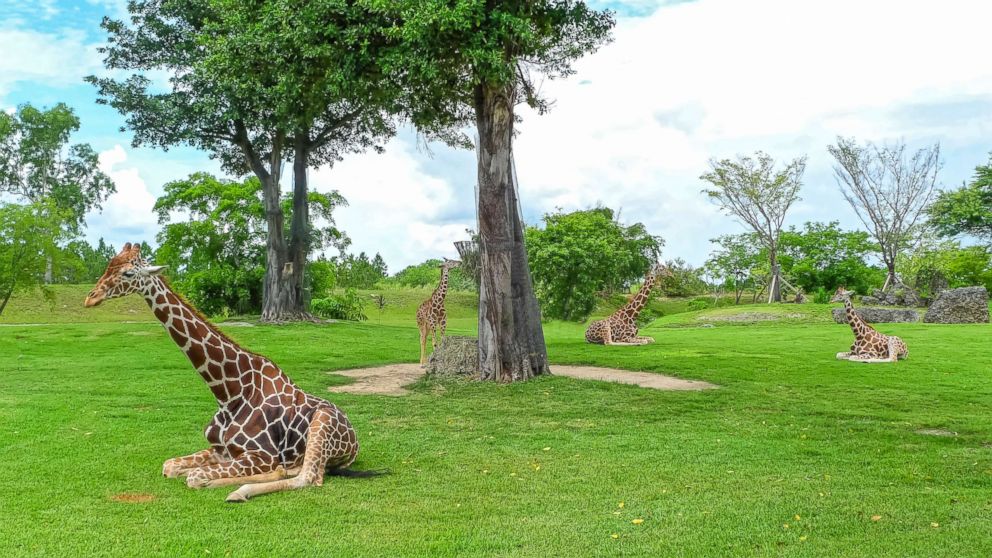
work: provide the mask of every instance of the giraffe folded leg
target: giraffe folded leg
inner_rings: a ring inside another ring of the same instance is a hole
[[[840,352],[836,354],[836,358],[840,360],[848,360],[851,358],[852,354],[851,352]]]
[[[280,465],[274,470],[268,473],[264,473],[245,477],[227,477],[211,480],[204,486],[207,488],[212,488],[225,486],[269,482],[297,476],[303,467],[299,466],[287,469]]]
[[[655,339],[650,337],[642,336],[639,336],[634,338],[638,342],[638,344],[642,344],[646,345],[647,344],[654,343]]]
[[[296,477],[255,484],[247,484],[242,486],[227,497],[227,502],[243,502],[255,496],[282,491],[322,485],[326,467],[329,462],[341,467],[348,467],[354,460],[358,449],[353,437],[347,438],[350,425],[342,436],[339,420],[329,409],[318,409],[314,414],[309,428],[304,459],[301,471]]]
[[[206,449],[187,456],[174,458],[167,460],[163,463],[162,472],[163,476],[170,478],[177,478],[197,468],[216,463],[220,461],[220,457],[214,449]]]
[[[247,452],[232,460],[213,464],[194,469],[187,474],[187,486],[191,488],[202,488],[210,486],[211,481],[228,478],[242,478],[274,473],[280,465],[275,457],[267,453],[255,452]]]

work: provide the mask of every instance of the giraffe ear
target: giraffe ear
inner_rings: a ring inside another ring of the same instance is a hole
[[[165,270],[167,266],[161,265],[163,266],[149,266],[144,269],[149,275],[154,276],[159,275]]]

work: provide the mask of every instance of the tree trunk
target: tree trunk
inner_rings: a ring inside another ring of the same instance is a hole
[[[10,288],[4,295],[2,301],[0,301],[0,314],[1,316],[12,295],[13,289],[14,288]]]
[[[288,259],[292,265],[293,273],[287,278],[290,297],[301,319],[314,319],[307,311],[307,300],[304,287],[305,268],[309,250],[309,215],[307,165],[309,150],[309,130],[303,130],[294,139],[294,181],[293,208]]]
[[[483,83],[475,88],[475,102],[478,136],[479,225],[481,274],[479,308],[479,362],[481,379],[505,382],[525,380],[549,371],[539,309],[531,282],[512,176],[511,146],[513,117],[513,102],[509,88],[495,88]]]
[[[777,263],[777,256],[773,250],[770,255],[771,273],[771,278],[769,298],[769,302],[782,302],[781,289],[781,271],[779,266]]]
[[[46,258],[46,266],[44,276],[44,282],[47,286],[53,283],[53,257],[49,254]]]
[[[898,281],[895,272],[895,264],[894,259],[890,261],[886,261],[887,272],[887,276],[885,282],[883,286],[883,292],[887,291],[890,288],[896,286]]]

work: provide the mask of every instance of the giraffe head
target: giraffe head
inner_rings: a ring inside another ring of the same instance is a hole
[[[454,260],[450,260],[445,257],[443,261],[439,266],[442,270],[449,270],[455,268],[460,267],[461,261]]]
[[[152,276],[160,274],[165,266],[151,266],[141,257],[139,244],[126,243],[120,252],[112,258],[105,272],[85,299],[84,307],[95,307],[105,300],[124,296],[139,291],[141,287],[146,284]]]
[[[658,262],[653,265],[649,273],[649,281],[655,286],[659,286],[662,280],[665,278],[674,276],[670,269],[665,264]]]
[[[855,293],[846,289],[844,286],[840,286],[836,291],[830,302],[847,302]]]

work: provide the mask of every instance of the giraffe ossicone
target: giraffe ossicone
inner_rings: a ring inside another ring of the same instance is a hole
[[[830,302],[843,302],[845,306],[845,317],[855,336],[855,340],[849,352],[837,353],[836,358],[843,360],[868,363],[887,362],[895,362],[908,356],[908,347],[899,337],[882,334],[876,330],[861,318],[854,310],[851,298],[854,293],[842,286],[837,289]]]
[[[219,409],[205,429],[205,436],[211,447],[187,456],[170,459],[163,464],[163,474],[170,478],[185,476],[187,485],[193,488],[244,484],[228,497],[228,501],[244,501],[255,495],[322,484],[325,474],[358,474],[344,471],[356,460],[359,449],[357,435],[343,412],[332,403],[303,392],[268,358],[243,349],[202,316],[193,306],[173,291],[161,275],[163,267],[151,265],[141,257],[139,244],[126,243],[84,301],[84,307],[95,307],[105,300],[133,294],[141,295],[155,315],[207,384],[217,401]]]
[[[426,339],[430,337],[433,351],[445,334],[446,328],[446,320],[445,299],[448,288],[449,273],[451,269],[461,266],[461,262],[445,258],[441,265],[441,277],[438,285],[430,297],[419,306],[416,315],[417,324],[420,334],[420,366],[425,366],[427,362]]]
[[[671,277],[672,273],[664,264],[657,263],[648,271],[641,289],[634,295],[630,301],[605,319],[593,321],[588,327],[585,333],[586,341],[593,344],[614,345],[644,345],[654,342],[654,338],[638,336],[637,318],[648,302],[652,289],[665,277]]]

